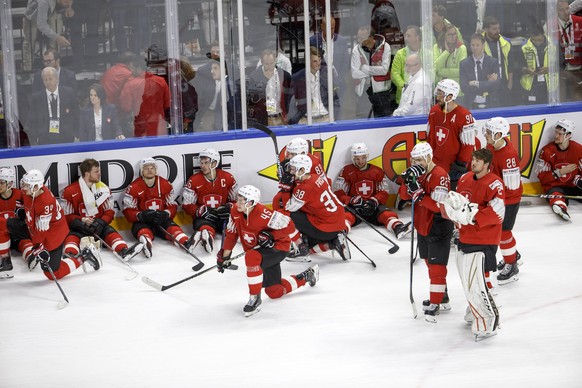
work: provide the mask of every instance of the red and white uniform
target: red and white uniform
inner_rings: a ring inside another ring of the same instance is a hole
[[[315,175],[311,175],[308,179],[302,181],[296,182],[290,199],[286,206],[286,210],[290,212],[301,210],[306,214],[308,219],[315,228],[325,232],[338,232],[345,229],[345,211],[342,203],[332,191],[327,178]]]
[[[418,233],[423,236],[428,236],[432,227],[435,213],[440,213],[440,209],[439,205],[447,196],[450,189],[450,179],[446,171],[441,166],[435,166],[430,173],[425,174],[419,177],[418,181],[426,194],[421,199],[414,202],[414,226]],[[408,194],[406,185],[402,184],[399,189],[399,195],[404,200],[410,200],[411,196]]]
[[[499,177],[492,173],[489,173],[477,180],[473,172],[468,172],[460,178],[456,191],[467,198],[470,202],[478,204],[479,210],[475,216],[475,225],[464,225],[460,228],[459,235],[459,241],[465,244],[482,245],[499,245],[501,237],[502,225],[505,212],[505,207],[504,198],[505,196],[503,184]]]
[[[574,181],[575,175],[582,175],[582,145],[570,139],[567,150],[562,150],[553,142],[543,147],[538,159],[536,169],[537,175],[544,191],[547,192],[554,187],[576,187]],[[553,175],[553,171],[570,164],[577,164],[578,170],[562,176],[558,179]]]
[[[487,147],[493,154],[493,159],[490,167],[490,171],[497,176],[501,178],[504,184],[505,194],[505,204],[510,205],[515,204],[520,202],[523,191],[523,187],[521,179],[520,164],[520,160],[516,150],[512,143],[506,138],[506,145],[498,150],[497,150],[491,145],[487,145]]]
[[[7,227],[7,219],[15,217],[15,210],[18,208],[22,208],[23,204],[22,190],[13,188],[10,198],[4,198],[0,196],[0,257],[8,256],[10,252],[11,240]]]
[[[473,150],[475,150],[475,124],[474,119],[470,111],[459,105],[450,112],[445,114],[437,103],[430,110],[428,120],[428,142],[431,146],[433,150],[433,159],[434,163],[442,167],[448,173],[452,163],[458,160],[467,164],[471,162],[471,155]]]
[[[195,173],[189,178],[184,187],[182,195],[183,198],[182,207],[186,214],[194,218],[197,208],[203,204],[210,208],[215,209],[222,205],[236,200],[236,191],[237,183],[233,175],[221,169],[215,169],[216,177],[214,181],[208,180],[202,172]]]
[[[26,213],[26,217],[25,221],[29,230],[31,240],[34,245],[43,244],[47,251],[51,251],[56,249],[62,245],[69,232],[68,226],[63,209],[47,187],[42,186],[43,193],[34,199],[30,196],[26,195],[23,196],[23,203]]]

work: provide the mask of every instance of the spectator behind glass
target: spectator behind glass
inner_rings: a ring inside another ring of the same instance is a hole
[[[471,38],[471,45],[472,55],[460,62],[460,73],[461,89],[464,94],[464,105],[476,109],[490,108],[499,106],[500,80],[497,72],[498,68],[497,61],[484,53],[484,47],[485,39],[482,34],[475,33]]]
[[[123,88],[127,81],[133,78],[133,73],[135,69],[135,64],[137,60],[136,55],[132,52],[127,51],[119,54],[118,62],[109,68],[103,75],[100,81],[106,95],[106,102],[115,105],[117,109],[120,125],[126,136],[133,136],[133,116],[124,111],[121,106],[120,96]]]
[[[78,95],[78,84],[75,72],[60,66],[60,55],[57,50],[49,49],[43,53],[43,59],[44,67],[52,67],[56,69],[59,76],[59,85],[70,87],[73,91],[76,98]],[[34,74],[32,86],[33,93],[41,91],[45,89],[41,74],[41,70],[40,70]]]
[[[436,77],[435,81],[439,81],[442,79],[450,79],[454,80],[458,83],[460,83],[459,69],[460,63],[463,60],[467,57],[467,49],[461,40],[459,40],[456,32],[457,30],[454,25],[448,24],[446,28],[444,47],[440,47],[435,43],[433,50],[433,56],[435,63],[435,69]],[[458,96],[462,96],[461,92]]]
[[[412,115],[427,114],[430,108],[432,97],[432,93],[430,79],[422,69],[420,56],[417,54],[411,54],[406,60],[405,64],[409,79],[407,86],[403,90],[399,107],[393,112],[393,116],[407,116]]]
[[[391,74],[391,80],[393,84],[395,84],[397,89],[396,94],[396,103],[399,103],[403,88],[408,80],[405,70],[405,61],[408,56],[413,53],[417,53],[420,54],[421,46],[421,31],[418,26],[410,25],[412,26],[407,26],[404,33],[405,47],[397,51],[392,63]]]
[[[42,70],[41,75],[45,86],[45,90],[34,93],[31,98],[30,112],[34,112],[30,118],[27,130],[31,145],[68,143],[78,140],[79,110],[78,101],[70,87],[63,86],[59,86],[59,78],[56,68],[48,67]]]
[[[569,5],[567,0],[558,0],[557,4],[558,20],[558,30],[561,52],[564,63],[562,65],[563,70],[560,75],[560,101],[577,101],[582,100],[582,86],[580,83],[582,80],[582,17],[569,14]]]
[[[512,66],[509,65],[511,46],[511,42],[500,35],[500,24],[496,17],[492,16],[487,16],[483,22],[483,26],[484,30],[483,35],[485,38],[485,53],[496,60],[498,68],[497,73],[500,80],[500,101],[504,107],[512,104],[511,91],[513,87],[513,77]]]
[[[106,103],[106,96],[102,85],[95,83],[89,87],[89,94],[90,106],[81,110],[80,117],[80,122],[79,135],[80,141],[97,141],[113,139],[125,139],[120,127],[117,115],[117,110],[115,105]]]
[[[364,53],[361,47],[361,43],[370,36],[371,30],[370,25],[360,26],[357,32],[351,59],[351,73],[354,86],[354,90],[356,94],[356,118],[367,118],[371,113],[371,104],[367,96],[363,95],[368,86],[365,81],[369,82],[369,78],[359,71],[363,61],[367,61],[367,58],[361,58]]]

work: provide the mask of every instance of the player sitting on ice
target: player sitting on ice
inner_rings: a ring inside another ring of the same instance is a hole
[[[565,119],[560,119],[555,126],[554,141],[543,147],[538,159],[536,168],[536,172],[544,193],[551,196],[548,200],[553,212],[566,221],[570,221],[571,218],[568,212],[568,199],[563,195],[582,196],[582,145],[571,139],[576,126],[571,120]]]
[[[293,222],[289,217],[277,211],[271,211],[260,203],[260,192],[255,186],[245,185],[238,190],[236,204],[231,210],[230,217],[224,236],[224,245],[217,255],[218,272],[223,272],[230,264],[229,260],[233,249],[239,238],[245,252],[245,260],[250,299],[243,309],[247,317],[259,311],[261,303],[261,290],[265,287],[265,293],[272,299],[279,298],[308,283],[312,287],[316,285],[319,277],[319,269],[318,265],[311,267],[297,275],[282,278],[280,263],[286,257],[289,250],[291,241],[289,236],[295,229]]]
[[[427,264],[430,283],[430,298],[423,301],[423,308],[426,322],[436,323],[440,310],[446,311],[450,310],[446,279],[448,262],[450,250],[450,241],[453,231],[453,222],[441,216],[439,204],[447,197],[450,186],[450,178],[446,171],[434,163],[432,147],[426,142],[420,142],[413,147],[410,156],[411,166],[401,174],[404,182],[400,187],[399,192],[403,200],[414,200],[414,226],[418,235],[418,247],[420,256]]]
[[[183,199],[182,207],[186,213],[192,217],[194,233],[188,241],[187,245],[193,248],[201,242],[205,251],[209,253],[213,252],[214,238],[217,231],[222,231],[236,197],[236,181],[233,175],[219,168],[220,160],[220,155],[216,149],[208,148],[200,152],[199,157],[200,171],[192,175],[185,184],[182,195]]]
[[[385,204],[388,199],[388,179],[382,169],[368,163],[369,151],[365,143],[356,143],[350,148],[352,163],[343,167],[333,185],[335,195],[347,206],[346,221],[352,226],[356,225],[362,221],[353,214],[358,215],[371,223],[384,226],[395,234],[396,238],[400,239],[411,232],[410,222],[404,224],[398,218],[397,214],[391,211]]]
[[[140,161],[140,176],[127,187],[123,200],[123,213],[127,220],[133,224],[131,231],[134,237],[144,245],[143,252],[146,258],[152,258],[152,242],[155,236],[171,241],[175,241],[184,246],[188,242],[188,237],[181,228],[173,220],[177,210],[174,191],[171,183],[166,179],[158,175],[155,158],[145,158]]]
[[[350,225],[346,225],[344,206],[332,191],[327,178],[323,176],[311,175],[312,161],[307,155],[295,155],[290,162],[290,173],[294,175],[295,185],[292,195],[285,208],[290,214],[297,228],[302,233],[302,242],[298,242],[299,250],[314,253],[322,252],[332,249],[338,252],[343,260],[349,260],[351,256],[347,242],[346,231]]]
[[[15,183],[15,171],[11,168],[2,167],[0,170],[0,272],[7,271],[11,271],[13,267],[10,254],[11,249],[19,249],[18,245],[10,236],[7,225],[7,220],[14,217],[19,213],[24,218],[22,191],[14,187]],[[7,279],[13,275],[6,275]]]
[[[21,189],[23,193],[23,202],[24,212],[19,212],[19,218],[10,218],[7,223],[10,235],[22,250],[24,259],[27,263],[30,270],[34,269],[39,262],[45,276],[50,280],[59,279],[67,275],[80,266],[86,271],[86,264],[90,265],[94,270],[99,270],[102,265],[97,245],[89,241],[83,241],[80,255],[71,257],[67,255],[63,256],[63,250],[64,242],[69,230],[62,208],[48,188],[44,184],[44,175],[38,170],[31,170],[21,178]]]
[[[65,188],[61,197],[62,206],[70,229],[70,233],[65,240],[65,253],[74,256],[80,252],[80,240],[85,236],[97,238],[101,240],[124,260],[128,261],[143,250],[143,244],[139,242],[130,247],[113,227],[109,225],[114,218],[115,213],[112,206],[110,188],[101,181],[100,166],[97,160],[88,158],[79,165],[81,176],[78,181],[72,183]]]

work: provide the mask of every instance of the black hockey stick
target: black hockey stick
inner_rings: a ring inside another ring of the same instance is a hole
[[[106,243],[104,239],[103,239],[98,235],[94,233],[92,237],[96,238],[102,242],[104,246],[111,250],[116,258],[125,265],[128,269],[134,273],[134,275],[130,278],[126,278],[126,280],[131,280],[135,279],[138,275],[138,272],[134,270],[132,266],[124,260],[123,259],[113,248]]]
[[[415,232],[414,227],[414,208],[415,202],[412,198],[412,204],[411,215],[412,219],[411,222],[411,238],[410,261],[410,277],[409,294],[410,302],[412,307],[414,320],[417,318],[417,310],[413,295],[413,271],[415,259],[414,254],[414,236]]]
[[[570,199],[578,200],[582,200],[582,196],[568,195],[558,195],[538,194],[524,194],[526,193],[522,194],[522,197],[531,197],[547,199],[563,198]]]
[[[374,268],[376,268],[376,265],[374,261],[364,253],[362,249],[351,240],[346,233],[346,237],[349,242],[358,250],[368,259]]]
[[[254,120],[248,120],[248,124],[261,131],[268,135],[272,140],[274,145],[277,167],[277,173],[280,180],[283,175],[283,173],[279,158],[279,150],[277,142],[276,134],[272,130],[266,126]]]
[[[70,302],[69,301],[64,291],[57,280],[57,279],[49,263],[47,261],[46,265],[54,281],[62,295],[64,299],[64,301],[59,302],[58,307],[60,309],[62,309],[68,306]]]
[[[160,291],[164,291],[171,288],[197,277],[214,269],[219,266],[215,264],[215,265],[195,274],[168,285],[162,285],[156,282],[145,276],[142,277],[142,281],[146,284]],[[229,263],[245,255],[246,252],[242,252],[226,261]]]
[[[374,225],[361,216],[354,210],[348,206],[345,206],[345,209],[352,213],[353,215],[366,224],[388,241],[394,246],[387,251],[391,254],[395,253],[399,250],[399,246],[390,239],[384,234],[377,229]]]
[[[159,229],[163,231],[163,233],[170,237],[173,242],[179,246],[198,262],[199,263],[192,267],[193,270],[196,271],[200,270],[204,265],[204,263],[195,255],[187,248],[181,243],[170,233],[165,229],[162,227],[158,225]]]

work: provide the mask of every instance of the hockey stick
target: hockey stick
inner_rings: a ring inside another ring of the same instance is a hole
[[[168,289],[172,288],[180,284],[195,278],[214,269],[218,267],[216,263],[215,265],[195,274],[168,285],[162,285],[156,282],[145,276],[142,277],[142,281],[146,284],[160,291],[164,291]],[[245,255],[246,252],[243,252],[226,261],[229,263]]]
[[[62,295],[64,299],[64,301],[59,302],[58,307],[60,309],[62,309],[68,306],[70,302],[69,301],[67,297],[59,283],[56,278],[53,271],[48,262],[47,261],[46,265],[54,281]]]
[[[167,235],[173,242],[179,246],[198,262],[199,263],[192,267],[193,270],[196,271],[200,270],[204,265],[204,263],[196,256],[191,252],[170,233],[165,229],[162,226],[158,225],[158,228],[163,231],[163,233]]]
[[[264,125],[259,123],[254,120],[248,120],[248,124],[261,131],[268,135],[272,140],[274,144],[275,152],[277,167],[277,173],[280,180],[283,175],[283,173],[279,158],[279,151],[277,142],[276,135],[271,129]]]
[[[348,241],[368,259],[374,268],[376,268],[376,265],[374,261],[364,253],[362,249],[351,240],[346,233],[346,237]]]
[[[124,260],[123,259],[113,248],[106,243],[104,239],[103,239],[98,235],[94,233],[93,236],[102,242],[104,246],[111,250],[116,258],[132,271],[135,274],[130,278],[126,278],[126,280],[133,280],[138,276],[138,272],[134,270],[132,266]]]
[[[578,200],[582,200],[582,196],[568,195],[558,195],[538,194],[524,194],[526,193],[522,194],[522,197],[531,197],[547,199],[563,198],[570,199]]]
[[[414,208],[415,202],[412,198],[411,221],[411,239],[410,262],[410,277],[409,294],[410,302],[412,307],[414,320],[417,318],[417,310],[413,295],[413,271],[415,259],[414,254],[414,236],[415,232],[414,227]]]
[[[370,227],[393,245],[394,246],[387,251],[391,254],[393,254],[399,250],[399,246],[390,239],[384,234],[379,231],[374,225],[358,214],[352,209],[348,206],[345,206],[346,211],[347,210],[360,220],[365,223]]]

